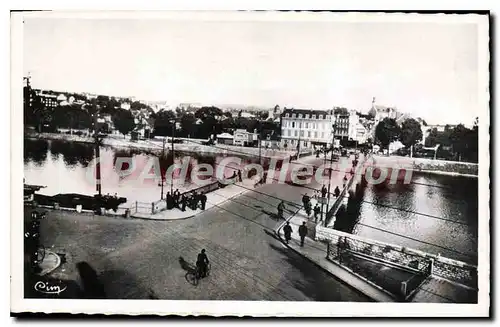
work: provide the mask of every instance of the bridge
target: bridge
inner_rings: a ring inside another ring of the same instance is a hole
[[[275,227],[275,233],[282,238],[282,227],[289,221],[294,231],[303,221],[307,221],[308,235],[304,248],[293,242],[287,245],[346,282],[377,301],[451,303],[477,303],[478,295],[478,283],[477,266],[468,263],[397,245],[378,241],[343,232],[333,229],[337,212],[343,205],[347,205],[350,190],[362,177],[361,165],[351,171],[351,176],[327,213],[327,218],[324,223],[317,223],[310,221],[300,210]]]

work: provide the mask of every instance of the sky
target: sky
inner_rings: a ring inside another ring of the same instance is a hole
[[[395,106],[400,110],[425,119],[429,123],[471,123],[479,110],[478,94],[478,30],[476,25],[468,23],[455,24],[407,22],[375,22],[256,20],[203,20],[60,18],[26,17],[24,23],[23,74],[30,72],[33,87],[72,92],[87,92],[116,96],[134,96],[138,99],[155,101],[164,100],[174,106],[180,103],[235,104],[271,107],[275,105],[298,108],[327,109],[340,106],[367,112],[374,96],[379,105]]]

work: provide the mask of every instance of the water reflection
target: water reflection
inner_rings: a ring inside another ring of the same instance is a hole
[[[42,166],[47,159],[48,150],[49,146],[47,141],[43,140],[24,140],[24,164],[31,162],[37,166]]]
[[[49,147],[52,159],[54,161],[58,160],[59,156],[62,156],[63,160],[66,165],[70,167],[74,167],[79,164],[84,167],[87,167],[94,157],[94,148],[90,145],[81,143],[73,142],[69,142],[58,140],[53,140],[49,142]]]
[[[232,162],[221,171],[221,162],[227,155],[221,154],[215,155],[207,153],[185,153],[181,151],[175,151],[175,159],[167,148],[163,157],[161,149],[144,150],[140,149],[119,149],[103,146],[100,150],[100,160],[102,189],[103,193],[117,194],[126,198],[130,201],[137,201],[146,202],[157,201],[161,196],[162,175],[164,179],[163,185],[169,187],[173,178],[174,187],[181,191],[200,186],[213,179],[216,173],[221,172],[227,177],[231,176],[236,169],[242,169],[247,163],[258,162],[258,158],[252,157],[240,157],[242,161],[241,165]],[[64,142],[64,141],[25,140],[25,177],[27,183],[47,186],[41,193],[47,195],[53,195],[61,193],[79,193],[87,195],[95,195],[95,173],[94,164],[90,165],[94,157],[94,148],[92,144]],[[201,185],[194,185],[191,175],[196,165],[201,163],[210,165],[213,172],[212,176],[196,174]],[[177,167],[172,171],[168,169],[173,161]]]
[[[363,183],[359,184],[357,190],[351,194],[347,207],[339,213],[334,227],[342,231],[389,243],[410,247],[472,263],[477,263],[478,212],[477,179],[445,176],[423,175],[414,175],[411,185],[391,184],[374,185]]]

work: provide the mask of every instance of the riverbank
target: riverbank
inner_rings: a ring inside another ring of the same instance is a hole
[[[475,163],[461,162],[429,159],[425,158],[415,158],[396,156],[388,156],[372,155],[373,165],[380,167],[407,169],[419,172],[419,173],[443,175],[473,177],[478,178],[479,165]]]
[[[204,140],[194,139],[178,138],[185,143],[177,143],[174,145],[175,151],[208,154],[238,155],[255,156],[260,155],[264,157],[285,158],[296,153],[296,151],[276,150],[237,146],[219,144],[214,146],[200,144]],[[155,139],[141,140],[133,141],[129,138],[124,138],[118,135],[110,135],[102,140],[103,146],[107,146],[118,149],[127,149],[146,150],[150,152],[155,152],[160,153],[162,150],[162,141]],[[72,135],[59,133],[37,133],[31,132],[24,135],[25,139],[38,140],[54,140],[92,144],[94,143],[94,138],[89,136]],[[165,152],[170,151],[170,145],[165,147]]]

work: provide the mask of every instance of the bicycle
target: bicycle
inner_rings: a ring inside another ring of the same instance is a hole
[[[195,286],[196,286],[201,278],[201,272],[200,272],[198,267],[189,270],[185,275],[186,280],[191,284]],[[211,269],[211,264],[209,263],[207,264],[206,277],[208,277]]]

